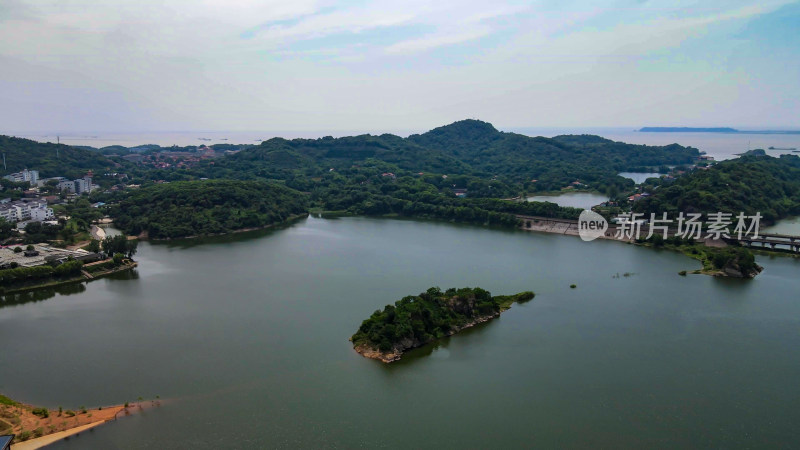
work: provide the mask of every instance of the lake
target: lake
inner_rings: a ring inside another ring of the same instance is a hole
[[[566,207],[572,207],[585,209],[589,209],[594,206],[609,200],[608,196],[602,195],[597,193],[581,192],[567,192],[553,195],[540,195],[527,197],[527,201],[532,202],[551,202]]]
[[[649,178],[658,178],[662,175],[659,173],[633,172],[619,172],[618,175],[625,178],[628,178],[634,181],[637,185],[645,182]]]
[[[774,225],[762,228],[764,232],[796,236],[800,236],[800,217],[792,217],[784,219],[778,221]]]
[[[137,272],[39,296],[37,301],[0,308],[0,392],[26,402],[54,407],[106,405],[159,395],[165,404],[54,445],[55,449],[344,447],[348,448],[673,447],[743,448],[798,445],[800,349],[800,262],[794,259],[758,257],[766,271],[752,281],[722,280],[700,275],[678,276],[679,270],[699,268],[698,263],[682,255],[608,241],[585,242],[573,237],[415,221],[361,218],[307,219],[287,228],[196,243],[140,244]],[[431,287],[480,286],[498,295],[533,289],[537,298],[523,305],[515,305],[500,318],[409,354],[390,366],[358,356],[347,339],[376,308]]]

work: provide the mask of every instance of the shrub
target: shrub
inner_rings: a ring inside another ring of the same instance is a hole
[[[125,256],[121,253],[115,253],[113,256],[113,264],[116,266],[118,266],[122,264],[124,257]]]
[[[45,408],[34,408],[32,411],[33,414],[42,418],[48,418],[49,416],[49,411]]]

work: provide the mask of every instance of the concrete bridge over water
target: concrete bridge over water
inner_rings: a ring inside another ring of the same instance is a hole
[[[771,233],[759,232],[758,237],[744,236],[740,239],[732,235],[730,239],[722,237],[721,241],[728,243],[738,243],[745,247],[787,251],[800,254],[800,236],[787,235]],[[549,218],[545,217],[517,215],[517,218],[521,220],[523,229],[536,231],[579,236],[578,220]],[[607,239],[615,239],[618,229],[614,224],[609,224],[609,228],[603,237]],[[646,225],[641,225],[641,236],[646,237],[650,228]],[[698,240],[713,246],[713,240],[703,238]],[[673,237],[678,229],[670,229],[668,235]],[[658,230],[655,234],[660,234],[662,230]],[[632,239],[619,239],[625,241],[629,241]]]

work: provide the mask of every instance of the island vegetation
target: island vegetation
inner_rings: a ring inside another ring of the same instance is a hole
[[[755,256],[750,249],[736,245],[730,245],[722,247],[708,246],[690,239],[674,236],[663,240],[660,235],[655,235],[649,239],[639,239],[638,244],[677,251],[698,261],[702,264],[702,268],[691,273],[732,278],[754,278],[764,269],[755,262]],[[682,271],[680,275],[685,275],[688,271]]]
[[[364,320],[358,330],[351,338],[355,350],[366,357],[388,362],[397,361],[406,350],[424,345],[440,338],[454,334],[464,329],[497,317],[514,303],[529,301],[534,297],[534,292],[524,292],[508,296],[493,296],[487,291],[478,287],[457,289],[453,288],[443,291],[435,286],[418,295],[404,297],[393,305],[388,305],[382,310],[375,311],[368,319]]]

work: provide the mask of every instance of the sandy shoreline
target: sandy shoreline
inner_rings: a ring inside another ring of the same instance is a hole
[[[82,432],[103,424],[107,423],[106,419],[67,430],[43,436],[39,438],[32,439],[11,445],[11,450],[33,450],[41,448],[61,440],[78,434]]]
[[[146,409],[162,406],[162,399],[145,400],[135,403],[87,409],[81,408],[75,410],[38,408],[33,406],[13,401],[1,395],[3,401],[0,405],[0,434],[14,434],[15,438],[11,450],[28,450],[41,448],[63,439],[71,437],[93,428]]]

